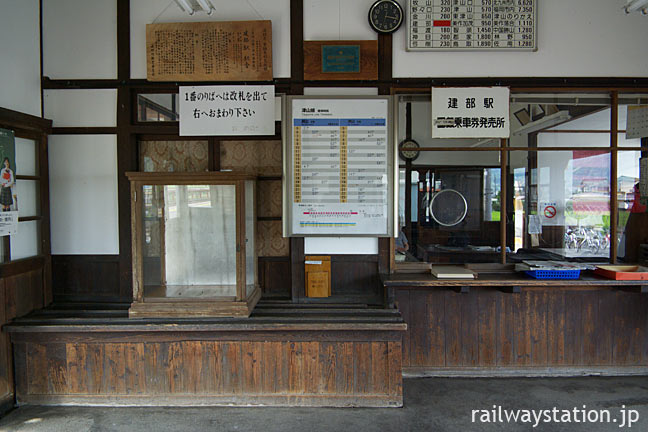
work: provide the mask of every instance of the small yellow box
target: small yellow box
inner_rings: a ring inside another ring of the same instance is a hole
[[[322,298],[331,296],[331,260],[330,256],[305,256],[305,271],[306,293],[306,297],[317,297]]]

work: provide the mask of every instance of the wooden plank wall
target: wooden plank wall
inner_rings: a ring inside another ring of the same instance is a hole
[[[443,289],[419,290],[397,289],[396,300],[408,328],[403,340],[403,368],[437,369],[441,368],[456,369],[476,367],[530,368],[551,367],[648,367],[648,295],[603,288],[568,290],[564,289],[524,288],[521,293],[513,294],[491,289],[478,288],[465,294]]]
[[[52,255],[52,288],[55,301],[76,300],[84,300],[88,299],[110,301],[123,301],[128,302],[132,301],[132,293],[125,297],[120,295],[119,278],[119,255]]]
[[[5,325],[14,318],[25,315],[35,309],[42,308],[44,304],[43,279],[43,270],[39,269],[18,275],[0,279],[0,325]],[[0,413],[13,406],[14,392],[13,367],[13,361],[10,341],[7,333],[3,331],[0,335]]]
[[[65,336],[55,334],[35,340],[33,335],[14,335],[18,403],[42,404],[137,405],[203,405],[246,404],[321,406],[402,406],[402,349],[399,332],[390,340],[370,340],[353,334],[351,339],[323,333],[313,338],[298,337],[294,340],[279,339],[275,336],[248,337],[214,340],[185,333],[176,340],[158,332],[145,341],[125,340],[115,333],[107,336],[86,334],[79,339],[65,341]]]

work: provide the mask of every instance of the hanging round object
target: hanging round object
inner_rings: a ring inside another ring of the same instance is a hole
[[[429,209],[431,217],[441,226],[450,227],[457,225],[465,219],[468,209],[467,202],[464,196],[459,192],[453,189],[445,189],[434,194],[429,203]]]

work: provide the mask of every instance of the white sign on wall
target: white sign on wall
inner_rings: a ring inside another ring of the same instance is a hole
[[[629,106],[627,110],[627,115],[626,138],[627,139],[641,138],[648,137],[648,105],[640,105],[638,106]]]
[[[432,88],[432,101],[431,105],[432,119],[432,138],[508,138],[510,134],[509,109],[509,97],[510,91],[508,87],[445,87],[441,88]]]
[[[229,135],[275,135],[275,105],[274,86],[180,86],[179,91],[180,136]]]

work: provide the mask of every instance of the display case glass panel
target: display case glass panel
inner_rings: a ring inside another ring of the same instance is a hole
[[[255,226],[255,179],[248,175],[212,173],[128,173],[132,183],[134,205],[133,220],[134,249],[133,254],[135,290],[131,316],[164,316],[169,313],[175,316],[215,316],[248,315],[259,296],[256,271]]]

